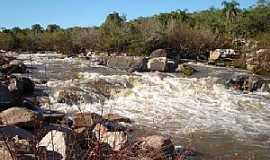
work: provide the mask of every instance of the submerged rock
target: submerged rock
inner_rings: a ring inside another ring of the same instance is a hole
[[[189,66],[185,64],[178,65],[178,68],[175,70],[178,72],[180,72],[187,76],[189,76],[193,75],[194,72],[196,72],[196,70],[190,66]]]

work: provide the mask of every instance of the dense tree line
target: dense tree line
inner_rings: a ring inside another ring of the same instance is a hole
[[[203,11],[191,13],[185,10],[179,10],[168,13],[163,13],[149,17],[140,17],[131,21],[127,21],[125,16],[121,16],[117,12],[108,15],[104,23],[98,27],[77,27],[64,29],[55,24],[49,25],[45,28],[38,24],[33,25],[31,28],[22,29],[17,27],[10,29],[2,28],[0,34],[0,49],[7,50],[15,50],[36,51],[47,50],[58,51],[67,54],[77,54],[88,50],[92,50],[113,53],[126,53],[130,55],[146,55],[155,49],[160,48],[164,48],[169,49],[177,53],[197,53],[195,54],[205,53],[216,48],[232,47],[231,45],[232,39],[238,38],[253,39],[258,41],[261,47],[270,47],[270,4],[269,0],[258,0],[257,4],[246,9],[241,9],[239,3],[234,0],[222,2],[223,8],[219,9],[215,8],[211,8]]]

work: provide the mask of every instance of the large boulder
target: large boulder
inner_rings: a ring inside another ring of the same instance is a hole
[[[156,157],[153,159],[169,159],[173,157],[175,149],[173,144],[170,138],[165,137],[156,135],[152,135],[154,136],[144,137],[141,145],[142,149],[146,151],[147,157],[152,157],[150,158]]]
[[[125,133],[126,128],[116,123],[112,122],[105,122],[103,123],[98,123],[95,127],[93,131],[94,135],[95,133],[96,138],[99,142],[109,144],[111,148],[115,151],[119,151],[120,150],[126,146],[128,142],[128,136],[126,132]]]
[[[35,85],[34,84],[32,80],[28,78],[24,77],[20,77],[16,78],[12,78],[10,81],[10,83],[8,87],[9,91],[13,94],[17,96],[18,96],[32,95],[33,94]]]
[[[49,154],[47,155],[49,160],[50,159],[54,157],[56,160],[75,159],[80,159],[81,153],[81,149],[77,143],[76,136],[74,132],[70,131],[65,131],[54,130],[50,131],[44,136],[40,142],[39,141],[38,147],[46,147],[46,150],[51,152],[55,152],[56,153]]]
[[[112,56],[108,58],[107,65],[108,67],[117,68],[125,70],[133,71],[137,71],[141,72],[146,70],[146,59],[144,57],[140,57],[124,56]]]
[[[2,85],[0,82],[0,111],[7,109],[7,107],[12,107],[10,106],[14,105],[14,101],[15,101],[12,95],[8,89],[9,88],[5,85]]]
[[[15,125],[28,128],[39,128],[42,122],[42,116],[38,113],[28,109],[19,107],[13,107],[3,111],[0,113],[0,117],[2,124],[7,125]]]
[[[154,50],[150,55],[150,59],[151,58],[166,57],[167,59],[168,55],[168,52],[164,49],[156,49],[158,50]]]
[[[157,58],[152,58],[148,61],[147,66],[148,70],[152,71],[156,71],[165,72],[167,68],[168,59],[165,57],[159,57]]]

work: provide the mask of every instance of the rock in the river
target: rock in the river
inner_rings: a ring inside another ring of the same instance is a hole
[[[78,87],[65,87],[63,88],[57,88],[57,89],[54,95],[58,103],[64,103],[72,105],[73,104],[77,104],[85,102],[86,103],[95,103],[100,101],[104,101],[106,99],[104,96],[97,92],[95,88],[90,88],[90,86],[88,91],[82,89]]]
[[[215,51],[214,51],[210,52],[210,54],[209,61],[214,62],[220,58],[221,56],[221,52]]]
[[[268,91],[266,86],[268,86],[268,84],[263,79],[259,77],[254,75],[249,75],[241,74],[239,75],[235,75],[231,78],[225,82],[225,85],[230,88],[233,88],[237,90],[247,91],[254,92],[252,91],[257,91],[261,89],[267,89],[263,91]]]
[[[3,66],[2,67],[2,72],[7,74],[18,73],[26,73],[26,68],[25,64],[21,61],[17,60],[12,60],[14,61],[10,61],[10,63]]]
[[[165,72],[167,68],[167,64],[168,60],[166,57],[160,57],[156,58],[152,58],[148,61],[147,66],[148,70],[152,71],[156,71]]]
[[[17,77],[19,78],[14,78],[10,80],[10,83],[8,87],[10,92],[15,95],[18,96],[32,95],[33,94],[35,85],[34,84],[32,80],[28,78],[24,77]]]
[[[10,106],[14,105],[15,102],[13,101],[15,101],[12,95],[8,89],[9,88],[5,85],[2,85],[0,82],[0,111],[7,109],[7,107],[12,107]]]
[[[118,151],[122,149],[128,142],[128,136],[126,132],[125,133],[125,128],[118,124],[111,122],[107,122],[103,123],[98,123],[95,127],[93,131],[96,136],[97,140],[101,141],[100,142],[109,144],[111,148],[115,151]]]
[[[196,70],[190,66],[189,66],[185,64],[181,64],[181,66],[180,64],[176,70],[178,72],[180,72],[187,76],[191,76]]]
[[[48,132],[46,136],[42,138],[38,145],[40,147],[42,146],[46,147],[47,150],[52,152],[52,151],[56,152],[57,158],[56,157],[57,160],[74,159],[80,159],[81,150],[77,143],[76,137],[74,133],[70,131],[70,132],[59,131],[57,130],[53,130],[49,132]],[[53,155],[48,155],[49,157],[47,158],[52,158]]]
[[[146,64],[147,60],[143,57],[124,56],[123,56],[113,56],[109,57],[107,62],[107,66],[114,68],[118,68],[120,69],[133,71],[137,71],[141,72],[146,70],[147,69]]]
[[[98,79],[89,82],[88,85],[89,89],[90,87],[96,90],[94,91],[99,94],[101,96],[109,98],[118,94],[123,90],[127,88],[131,88],[133,86],[127,81],[123,83],[121,82],[113,82],[107,81],[103,79]],[[102,98],[98,99],[102,101],[104,99]]]
[[[39,128],[41,123],[42,123],[42,116],[38,113],[28,109],[19,107],[13,107],[3,111],[0,113],[0,117],[2,124],[9,125],[15,125],[28,128]]]
[[[132,121],[128,118],[115,113],[107,113],[109,114],[105,114],[103,117],[104,119],[115,122],[119,122],[132,123]]]
[[[166,57],[167,59],[168,55],[168,52],[164,49],[158,49],[154,51],[153,51],[150,56],[150,58],[151,58]]]
[[[155,157],[155,159],[167,159],[173,157],[175,149],[173,144],[170,138],[165,137],[156,135],[152,135],[154,136],[151,136],[143,138],[142,146],[143,150],[147,150],[149,154],[148,156],[152,158],[153,157]]]
[[[135,71],[139,72],[143,72],[147,71],[147,61],[149,61],[145,58],[140,58],[142,59],[139,59],[133,64],[131,66],[128,70],[130,72],[135,72]]]
[[[236,50],[230,49],[217,49],[214,51],[210,52],[210,58],[208,59],[214,60],[218,60],[220,58],[231,58],[237,56],[239,56],[239,54],[234,51]]]
[[[91,128],[93,127],[98,123],[102,121],[103,121],[102,116],[99,115],[95,113],[79,113],[75,114],[75,115],[73,119],[73,127],[75,128],[79,128],[84,127]]]

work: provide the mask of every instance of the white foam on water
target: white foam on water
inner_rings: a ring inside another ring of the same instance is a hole
[[[80,110],[100,113],[102,109],[105,112],[115,112],[127,116],[141,124],[145,125],[161,127],[169,132],[182,133],[186,134],[200,130],[207,131],[218,131],[222,130],[234,134],[238,137],[243,137],[262,134],[266,135],[270,133],[269,112],[270,114],[270,100],[261,95],[269,95],[269,93],[257,93],[243,94],[239,92],[225,89],[223,85],[216,83],[217,79],[209,77],[207,78],[179,78],[171,76],[162,77],[157,73],[146,73],[129,76],[126,75],[122,76],[115,75],[111,76],[106,76],[95,73],[80,73],[82,80],[103,78],[108,81],[115,81],[123,83],[129,82],[135,86],[131,89],[127,89],[121,94],[105,102],[104,107],[99,104],[85,104],[69,106],[65,104],[61,104],[55,103],[53,108],[67,112],[72,112]]]
[[[111,112],[115,112],[128,117],[132,119],[139,124],[160,128],[165,132],[180,134],[187,134],[198,131],[204,131],[209,132],[222,131],[231,133],[238,138],[247,138],[260,135],[270,135],[270,94],[265,92],[257,92],[246,94],[236,91],[226,89],[224,85],[216,83],[218,79],[213,77],[197,78],[181,78],[171,74],[164,75],[159,73],[137,73],[134,75],[115,75],[107,76],[97,73],[82,72],[78,74],[78,79],[65,81],[49,79],[47,84],[50,88],[54,88],[68,86],[80,86],[81,84],[82,89],[87,89],[83,84],[89,81],[97,80],[101,79],[111,83],[121,84],[123,85],[132,84],[134,87],[125,89],[122,93],[115,95],[112,99],[105,101],[104,105],[97,103],[92,104],[88,103],[82,103],[78,105],[72,105],[57,103],[52,94],[50,98],[52,103],[51,108],[69,113],[81,111],[88,112],[86,111],[101,113],[101,111],[106,113]],[[50,63],[65,62],[78,65],[82,67],[89,65],[77,58],[66,58],[58,54],[51,53],[51,55],[45,54],[39,54],[31,55],[34,63],[38,63],[45,64]],[[206,66],[209,70],[213,69],[215,72],[214,75],[223,74],[224,70],[215,70],[217,68]],[[20,55],[21,59],[27,59],[29,55]],[[234,69],[226,69],[230,72],[234,72]],[[204,63],[197,66],[205,67]]]

